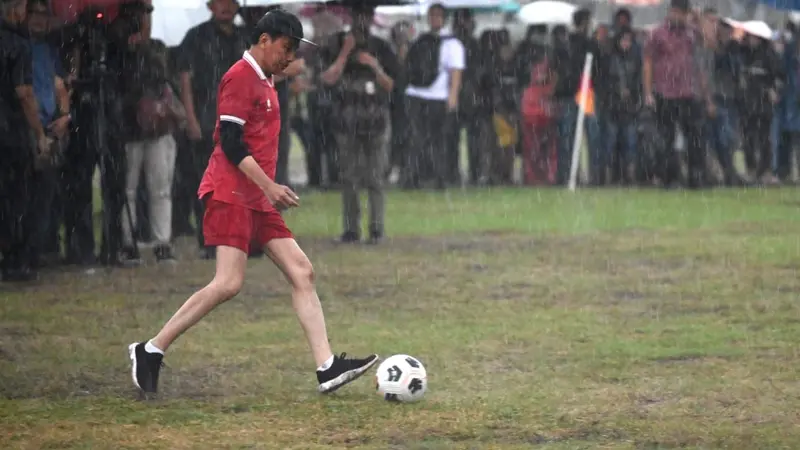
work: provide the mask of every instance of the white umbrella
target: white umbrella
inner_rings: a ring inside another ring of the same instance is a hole
[[[205,0],[154,0],[152,4],[154,8],[152,15],[152,38],[161,40],[168,46],[178,46],[188,30],[197,25],[208,20],[211,16]]]
[[[518,20],[526,24],[571,25],[573,13],[578,9],[575,5],[560,1],[548,0],[540,0],[526,5],[521,8],[517,15]]]
[[[154,10],[152,16],[152,37],[161,40],[168,46],[178,46],[189,29],[210,19],[211,15],[207,5],[207,0],[153,0]],[[242,6],[269,6],[293,4],[324,3],[329,0],[242,0]],[[234,23],[240,26],[244,24],[241,16],[237,14]]]
[[[299,4],[320,3],[327,3],[328,0],[265,0],[241,0],[240,4],[244,7],[261,6],[271,6]]]
[[[499,8],[508,4],[510,0],[424,0],[415,4],[378,6],[375,10],[376,14],[390,17],[399,16],[419,16],[426,15],[431,4],[441,4],[447,9],[456,9],[469,8],[484,9]]]

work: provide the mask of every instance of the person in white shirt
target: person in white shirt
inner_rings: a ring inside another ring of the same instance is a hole
[[[420,36],[412,46],[407,57],[408,86],[405,91],[407,113],[410,129],[410,140],[403,177],[403,186],[410,188],[419,188],[421,184],[433,181],[437,188],[445,188],[451,171],[448,161],[446,140],[448,126],[452,126],[453,115],[457,111],[462,72],[465,68],[465,50],[463,44],[450,33],[443,30],[446,17],[446,10],[440,3],[429,6],[428,17],[430,32]]]

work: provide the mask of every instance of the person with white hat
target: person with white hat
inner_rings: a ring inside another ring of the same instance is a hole
[[[742,24],[742,29],[745,34],[741,54],[742,67],[741,88],[741,123],[744,130],[744,149],[748,175],[753,180],[768,185],[778,184],[778,180],[772,173],[772,143],[771,128],[775,107],[782,84],[781,75],[780,60],[771,45],[772,32],[766,23],[758,21],[750,21]]]

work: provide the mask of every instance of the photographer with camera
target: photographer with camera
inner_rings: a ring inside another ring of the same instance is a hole
[[[65,170],[65,221],[68,261],[83,264],[92,264],[94,260],[94,237],[92,219],[92,179],[96,164],[100,166],[103,207],[103,236],[99,261],[105,265],[120,265],[123,246],[121,220],[123,211],[127,206],[125,199],[125,156],[122,137],[124,132],[122,106],[125,93],[120,78],[124,71],[123,63],[130,39],[139,32],[141,25],[140,13],[150,7],[142,0],[124,4],[118,16],[109,24],[104,23],[104,12],[94,9],[87,9],[81,14],[75,27],[73,60],[74,78],[74,115],[75,130],[71,136]]]
[[[27,34],[22,27],[27,15],[25,0],[1,0],[0,5],[0,246],[3,253],[2,273],[4,281],[26,281],[36,278],[31,233],[32,225],[36,223],[35,212],[30,203],[34,171],[50,158],[52,140],[47,135],[39,115],[39,109],[33,87],[32,56]]]
[[[172,133],[185,123],[185,112],[170,83],[167,65],[167,47],[163,42],[150,38],[152,6],[131,3],[122,5],[121,15],[136,17],[141,27],[122,56],[123,109],[125,150],[127,166],[126,193],[128,205],[123,214],[135,211],[137,194],[143,167],[148,197],[150,227],[156,242],[154,252],[158,262],[174,260],[170,243],[172,236],[172,189],[177,151],[176,143]],[[132,227],[136,227],[136,213],[129,217],[123,216],[122,221],[124,247],[122,254],[123,262],[138,262],[138,253]]]

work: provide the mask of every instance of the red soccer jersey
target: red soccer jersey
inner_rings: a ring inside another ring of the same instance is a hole
[[[242,125],[244,129],[244,141],[250,153],[269,178],[275,178],[280,129],[280,112],[277,92],[271,77],[267,77],[249,53],[245,52],[243,58],[232,66],[223,77],[218,90],[218,115],[214,138],[214,149],[197,193],[201,199],[210,194],[213,199],[220,202],[238,205],[259,211],[270,211],[274,209],[260,188],[227,159],[221,148],[220,141],[220,121],[228,121]]]

